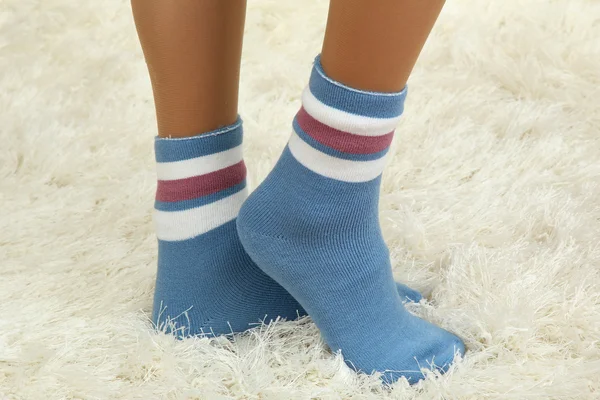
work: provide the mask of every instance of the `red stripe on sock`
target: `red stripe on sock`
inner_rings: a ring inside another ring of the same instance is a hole
[[[246,167],[243,160],[238,163],[229,167],[206,174],[198,176],[183,179],[167,181],[159,180],[157,187],[156,200],[164,202],[173,202],[193,199],[215,193],[241,183],[246,178]]]
[[[384,135],[378,136],[365,136],[357,135],[335,129],[320,122],[315,119],[302,107],[296,116],[299,125],[303,131],[322,144],[339,151],[352,154],[373,154],[384,150],[390,146],[393,138],[394,131]]]

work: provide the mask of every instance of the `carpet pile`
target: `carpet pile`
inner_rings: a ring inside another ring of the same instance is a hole
[[[462,336],[469,350],[464,360],[443,377],[432,376],[413,388],[402,381],[386,390],[376,376],[356,375],[325,347],[310,319],[262,326],[234,338],[176,340],[153,332],[149,324],[156,262],[156,241],[151,224],[155,177],[152,148],[156,130],[150,85],[127,1],[3,0],[0,15],[0,201],[0,399],[596,399],[600,397],[600,2],[589,0],[507,0],[500,2],[457,0],[448,3],[411,78],[405,116],[397,132],[383,186],[380,217],[397,278],[423,291],[428,299],[410,310]],[[245,154],[252,188],[265,177],[286,143],[314,55],[320,50],[327,10],[326,1],[252,0],[249,5],[242,73],[241,110],[246,129]]]

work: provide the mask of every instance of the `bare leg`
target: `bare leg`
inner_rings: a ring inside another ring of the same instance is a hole
[[[159,137],[182,137],[195,135],[234,123],[237,118],[239,75],[246,5],[246,0],[132,0],[132,7],[138,33],[148,67],[154,93]]]
[[[351,87],[363,90],[386,92],[392,92],[402,90],[432,28],[444,4],[444,0],[346,0],[331,0],[325,38],[321,58],[324,70],[332,78]]]

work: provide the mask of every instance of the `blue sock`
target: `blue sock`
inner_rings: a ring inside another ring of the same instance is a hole
[[[399,295],[403,303],[410,302],[419,303],[423,298],[422,294],[418,291],[403,284],[396,281],[396,287]]]
[[[235,226],[235,219],[240,206],[247,196],[245,178],[246,172],[242,157],[242,128],[240,120],[236,125],[190,138],[178,139],[157,138],[155,144],[158,179],[155,220],[159,243],[158,268],[154,301],[153,320],[159,329],[174,333],[180,337],[199,334],[218,335],[244,331],[263,321],[267,322],[275,318],[295,319],[306,314],[300,305],[280,286],[255,265],[241,246]],[[397,289],[404,300],[418,302],[421,298],[420,292],[398,283]]]
[[[242,127],[239,121],[232,126],[190,138],[174,139],[157,138],[155,142],[158,182],[155,206],[155,222],[158,240],[158,268],[154,301],[153,320],[159,329],[174,333],[180,337],[199,334],[218,335],[244,331],[263,320],[267,322],[278,317],[294,319],[306,313],[289,293],[254,264],[241,245],[236,229],[235,220],[240,207],[247,196],[245,167],[242,156]]]
[[[386,383],[403,376],[413,383],[423,378],[420,368],[446,370],[457,353],[464,354],[464,345],[458,337],[405,311],[393,279],[388,250],[382,238],[378,217],[379,188],[386,155],[398,120],[402,112],[405,92],[391,94],[357,91],[332,80],[324,74],[317,57],[308,87],[302,97],[303,106],[294,120],[292,137],[272,172],[243,205],[236,223],[243,246],[260,268],[289,291],[310,315],[320,330],[324,339],[333,351],[340,350],[349,366],[366,373],[381,372]]]

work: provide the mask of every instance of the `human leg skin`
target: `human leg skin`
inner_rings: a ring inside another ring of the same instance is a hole
[[[395,127],[402,113],[406,94],[405,83],[442,4],[439,0],[332,0],[323,53],[315,62],[308,86],[302,96],[302,107],[294,119],[292,137],[274,169],[242,207],[237,223],[241,241],[256,264],[289,291],[312,317],[330,348],[341,352],[349,366],[366,373],[379,372],[388,384],[403,376],[413,384],[424,377],[421,368],[436,369],[445,373],[457,354],[464,354],[464,345],[458,337],[409,313],[403,306],[394,285],[388,249],[382,237],[378,216],[379,191],[385,160]]]
[[[379,0],[375,2],[363,0],[331,0],[325,37],[322,50],[321,60],[325,73],[333,79],[355,89],[379,92],[397,92],[403,89],[431,30],[446,0]]]
[[[241,55],[246,6],[246,0],[230,0],[226,1],[208,0],[131,0],[136,26],[152,82],[159,136],[164,137],[185,137],[211,131],[236,123],[238,111],[238,93]]]

